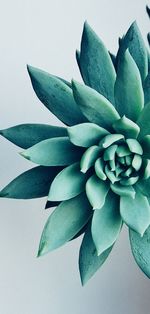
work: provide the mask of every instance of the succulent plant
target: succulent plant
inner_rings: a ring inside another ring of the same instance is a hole
[[[60,78],[28,65],[28,70],[34,91],[42,103],[61,121],[67,126],[61,127],[39,124],[27,124],[19,125],[0,131],[1,135],[25,150],[20,154],[39,166],[23,173],[6,186],[0,193],[1,197],[21,199],[27,199],[47,196],[46,208],[56,207],[49,217],[42,234],[39,247],[38,256],[45,254],[84,234],[79,255],[79,265],[82,284],[86,283],[102,265],[110,253],[122,229],[123,223],[128,226],[132,252],[137,263],[145,274],[150,277],[150,152],[150,90],[149,53],[135,21],[125,35],[119,41],[119,48],[116,57],[107,51],[103,43],[86,22],[84,26],[81,43],[81,50],[76,53],[77,61],[84,83],[79,83],[74,80],[70,83]]]

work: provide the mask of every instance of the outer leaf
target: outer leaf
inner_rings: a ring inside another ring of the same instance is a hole
[[[112,129],[112,125],[116,120],[120,118],[119,114],[113,106],[105,97],[101,95],[93,89],[89,87],[79,83],[73,81],[72,84],[73,91],[75,99],[79,106],[81,110],[88,120],[99,125],[104,128],[111,131]]]
[[[82,155],[83,151],[82,149],[75,146],[71,143],[70,142],[68,137],[57,137],[59,138],[54,138],[45,140],[35,145],[21,153],[22,156],[30,160],[35,163],[45,166],[68,165],[75,162],[79,160]]]
[[[129,227],[130,228],[137,232],[142,236],[149,225],[150,223],[150,207],[147,198],[137,191],[134,200],[133,198],[129,196],[125,196],[121,197],[120,206],[120,212],[123,220]]]
[[[146,180],[142,180],[138,181],[136,185],[139,189],[141,193],[147,197],[150,197],[150,178]]]
[[[85,285],[87,282],[103,264],[107,258],[110,253],[112,249],[112,247],[111,247],[104,252],[99,256],[97,256],[97,254],[95,246],[92,239],[90,227],[87,231],[85,234],[80,248],[79,261],[79,266],[80,274],[82,285]]]
[[[85,194],[82,194],[74,198],[63,202],[54,210],[54,211],[50,216],[44,228],[41,238],[39,248],[38,257],[45,254],[63,245],[77,234],[87,222],[92,214],[91,208],[89,204]]]
[[[150,135],[146,135],[142,138],[141,143],[143,150],[143,157],[146,158],[150,159]]]
[[[12,127],[8,128],[9,129],[0,130],[0,134],[7,139],[17,145],[25,149],[26,149],[34,145],[43,140],[50,138],[56,137],[67,136],[67,130],[63,127],[59,127],[43,124],[23,124]]]
[[[83,123],[75,126],[70,127],[67,129],[70,140],[72,143],[78,146],[85,147],[89,147],[98,143],[103,137],[109,133],[106,129],[102,128],[99,126],[93,123]]]
[[[130,242],[133,255],[138,265],[148,278],[150,278],[150,227],[148,227],[143,236],[144,237],[140,237],[140,235],[136,232],[130,229],[129,230]]]
[[[146,105],[149,101],[150,103],[150,72],[149,72],[144,82],[143,88],[144,90],[145,103]]]
[[[14,198],[17,199],[28,199],[41,197],[49,195],[48,194],[50,185],[57,173],[62,170],[62,167],[43,167],[40,166],[33,168],[23,173],[16,178],[7,185],[0,193],[0,197]]]
[[[72,125],[86,121],[80,110],[74,101],[71,88],[68,85],[58,78],[49,74],[48,73],[36,68],[29,66],[28,65],[28,70],[31,80],[33,88],[37,96],[41,101],[56,117],[63,122],[68,125]]]
[[[92,237],[96,247],[98,255],[102,254],[105,250],[112,246],[116,240],[120,232],[121,227],[122,225],[122,221],[119,210],[119,198],[116,194],[116,196],[111,192],[109,192],[106,198],[105,203],[101,209],[96,209],[93,216],[92,221]]]
[[[126,139],[127,138],[137,138],[138,134],[139,134],[140,130],[139,126],[131,120],[129,119],[124,115],[121,119],[117,120],[113,125],[114,130],[118,133],[120,133],[124,135]]]
[[[108,99],[114,104],[114,86],[116,75],[114,67],[109,54],[103,43],[91,28],[86,21],[84,27],[81,44],[80,62],[80,68],[82,76],[86,84],[93,88]]]
[[[136,122],[137,119],[144,105],[144,97],[141,79],[139,71],[136,64],[130,54],[128,50],[127,50],[122,57],[118,66],[117,79],[116,78],[115,88],[115,92],[116,108],[121,116],[126,115],[126,117]]]
[[[92,175],[88,180],[86,184],[86,193],[90,203],[94,210],[95,209],[99,209],[104,205],[105,199],[106,196],[109,190],[109,186],[108,182],[103,181],[99,179],[96,175]]]
[[[137,122],[138,126],[139,124],[140,129],[140,133],[138,138],[140,139],[144,136],[150,134],[150,122],[149,124],[150,120],[150,101],[143,109],[141,113]]]
[[[143,83],[148,73],[148,65],[147,50],[143,39],[139,29],[136,22],[134,22],[130,27],[126,34],[121,41],[119,51],[117,56],[118,62],[122,56],[127,48],[129,48],[129,51],[132,57],[136,63],[139,69]]]
[[[49,194],[48,199],[48,200],[53,201],[60,201],[69,199],[76,196],[82,192],[84,191],[86,182],[88,177],[87,174],[83,174],[80,170],[80,166],[79,163],[76,163],[72,165],[67,167],[57,175],[52,183]]]

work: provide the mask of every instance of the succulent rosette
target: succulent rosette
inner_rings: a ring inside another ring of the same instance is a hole
[[[27,199],[48,196],[45,208],[56,207],[49,217],[42,234],[39,247],[38,256],[43,255],[63,245],[67,242],[83,234],[79,257],[79,265],[82,283],[85,284],[100,267],[107,258],[120,233],[123,223],[128,226],[132,251],[136,261],[145,274],[150,278],[150,207],[149,203],[150,191],[150,87],[149,54],[135,21],[125,35],[119,41],[119,49],[116,57],[108,52],[103,43],[86,22],[84,26],[81,43],[81,50],[76,53],[77,61],[84,83],[79,83],[73,80],[71,84],[65,80],[47,73],[34,67],[28,66],[28,70],[34,91],[43,104],[66,126],[61,127],[39,124],[26,124],[13,127],[1,131],[1,135],[17,145],[25,149],[20,155],[39,165],[20,175],[5,187],[0,193],[0,197]]]

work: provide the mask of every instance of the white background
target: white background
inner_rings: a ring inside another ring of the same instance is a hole
[[[5,200],[1,199],[0,204],[0,314],[124,314],[150,314],[150,282],[138,268],[133,259],[130,250],[127,229],[123,231],[107,262],[90,282],[83,288],[81,287],[78,270],[78,251],[81,240],[77,240],[50,254],[38,259],[36,257],[40,236],[42,229],[50,211],[44,211],[45,199],[26,201]],[[111,51],[116,52],[118,37],[124,33],[132,22],[136,19],[145,39],[150,26],[150,22],[145,12],[146,1],[141,0],[128,0],[124,1],[118,0],[78,0],[74,1],[68,0],[56,1],[48,0],[12,0],[1,1],[0,12],[0,128],[5,128],[16,124],[28,122],[37,122],[55,124],[59,123],[55,117],[42,105],[33,92],[26,69],[27,63],[68,79],[74,78],[81,81],[75,58],[75,49],[79,47],[83,24],[86,19],[103,40]],[[33,165],[16,153],[21,150],[1,137],[0,142],[0,188],[23,171]]]

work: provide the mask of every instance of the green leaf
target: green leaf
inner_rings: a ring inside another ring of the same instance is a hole
[[[143,137],[140,142],[141,142],[141,143],[143,150],[143,157],[146,158],[150,159],[150,135],[147,135]]]
[[[80,274],[82,285],[85,285],[88,281],[96,272],[103,264],[107,258],[110,253],[112,249],[112,247],[111,247],[104,252],[99,256],[97,256],[97,254],[95,246],[92,239],[91,232],[90,228],[89,227],[85,234],[80,248],[79,259],[79,266]]]
[[[146,135],[150,134],[150,122],[149,124],[150,120],[150,102],[145,105],[147,106],[145,106],[140,114],[138,121],[137,119],[137,124],[138,124],[140,128],[140,132],[138,138],[139,139],[140,139]]]
[[[139,126],[131,120],[129,119],[124,115],[123,117],[115,122],[114,121],[113,127],[116,132],[119,133],[123,134],[126,137],[124,138],[129,138],[129,137],[133,138],[137,138],[138,134],[139,134],[140,130]],[[141,114],[140,115],[141,117]]]
[[[53,212],[48,219],[44,228],[41,238],[39,247],[38,256],[44,255],[45,254],[63,245],[75,236],[82,228],[88,221],[92,214],[91,208],[85,194],[82,194],[78,196],[69,200],[62,202]]]
[[[47,196],[49,191],[50,185],[54,178],[58,173],[58,172],[62,170],[62,167],[45,167],[39,166],[34,168],[33,168],[23,173],[17,177],[6,186],[0,193],[0,197],[12,198],[19,199],[29,199]]]
[[[126,34],[122,39],[120,43],[120,46],[117,57],[119,63],[126,49],[128,48],[131,55],[137,65],[139,69],[143,83],[148,73],[148,66],[147,49],[144,42],[143,38],[139,29],[136,22],[133,22]]]
[[[146,197],[142,195],[139,191],[137,191],[134,200],[132,197],[128,196],[123,196],[121,197],[120,206],[120,212],[123,220],[128,226],[130,228],[137,232],[142,236],[149,225],[150,223],[150,206]]]
[[[63,127],[60,127],[43,124],[23,124],[12,127],[8,128],[9,129],[0,130],[0,135],[1,135],[18,146],[22,147],[22,148],[26,149],[36,144],[41,141],[49,138],[67,136],[67,129]]]
[[[136,232],[130,229],[129,230],[130,242],[133,255],[138,265],[148,278],[150,278],[150,227],[149,226],[142,237]]]
[[[143,154],[143,150],[141,145],[140,144],[136,139],[128,138],[126,141],[126,142],[128,146],[130,151],[133,153],[141,155]]]
[[[146,197],[150,197],[150,178],[149,178],[145,180],[142,180],[138,181],[136,185],[142,194],[146,196]]]
[[[116,75],[114,67],[109,54],[103,43],[96,34],[90,27],[87,22],[85,22],[82,37],[81,43],[80,64],[80,68],[82,76],[86,85],[91,87],[104,96],[114,104],[114,86]]]
[[[95,175],[92,175],[88,180],[86,184],[86,193],[90,203],[94,210],[95,209],[99,209],[103,206],[105,202],[105,198],[109,190],[109,186],[108,182],[105,182],[101,180]]]
[[[110,135],[106,135],[103,140],[99,143],[100,147],[103,146],[101,147],[106,148],[112,145],[112,144],[121,140],[125,138],[124,137],[122,134],[108,134]]]
[[[78,162],[67,167],[57,175],[51,185],[48,197],[48,200],[53,201],[60,201],[69,199],[76,196],[85,190],[85,186],[88,176],[87,174],[83,174],[80,170],[80,165]]]
[[[105,135],[109,134],[109,132],[103,128],[93,123],[82,123],[82,124],[75,125],[77,126],[68,127],[67,131],[71,142],[75,145],[83,147],[89,147],[98,143]]]
[[[110,187],[112,191],[120,196],[131,196],[134,200],[135,196],[135,191],[133,187],[131,186],[122,186],[120,183],[116,182],[115,184],[111,184]]]
[[[45,166],[57,166],[68,165],[77,161],[82,157],[83,151],[82,149],[75,146],[71,143],[70,142],[68,137],[57,137],[59,138],[55,138],[44,140],[28,149],[22,152],[21,155],[27,159],[28,159],[35,163]]]
[[[96,247],[97,252],[98,256],[104,252],[104,251],[112,246],[118,237],[119,234],[122,226],[122,221],[119,210],[119,197],[111,192],[109,192],[106,198],[105,203],[101,209],[96,209],[93,214],[91,231],[93,240]]]
[[[85,117],[82,114],[80,110],[75,102],[73,97],[72,90],[68,85],[58,78],[54,76],[49,74],[46,72],[31,66],[27,66],[28,70],[31,80],[33,88],[37,96],[41,101],[56,117],[67,125],[72,125],[86,121]]]
[[[104,171],[104,168],[105,164],[103,158],[98,158],[95,163],[95,172],[98,178],[100,178],[100,179],[105,181],[107,179],[106,175]]]
[[[121,116],[126,115],[126,117],[136,122],[142,109],[144,105],[144,96],[143,92],[142,83],[139,71],[135,62],[130,54],[128,50],[126,50],[119,63],[118,68],[117,76],[115,86],[115,94],[116,108]]]
[[[146,105],[149,101],[150,103],[150,72],[149,72],[144,82],[143,86],[144,92],[145,103]]]
[[[99,146],[94,145],[94,146],[89,147],[84,153],[81,159],[80,164],[81,172],[86,173],[90,168],[91,167],[93,166],[97,158],[99,157],[100,153],[101,150]]]
[[[112,125],[116,120],[120,118],[119,114],[113,106],[105,97],[101,95],[93,89],[87,86],[74,81],[73,80],[72,85],[73,91],[75,99],[83,113],[89,121],[99,125],[104,128],[105,128],[110,131],[112,130]]]

